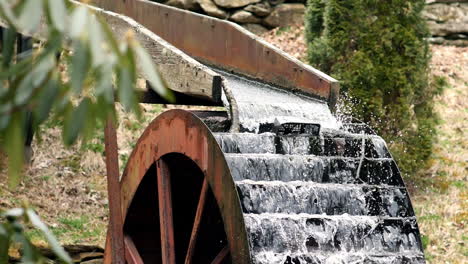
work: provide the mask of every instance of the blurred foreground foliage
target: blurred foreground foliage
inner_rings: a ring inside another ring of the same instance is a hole
[[[98,123],[103,123],[109,118],[117,119],[114,104],[116,95],[126,111],[140,115],[135,91],[137,76],[137,63],[154,90],[164,97],[170,100],[171,96],[150,57],[130,33],[121,41],[115,37],[105,22],[84,5],[73,1],[61,0],[0,0],[0,22],[2,29],[0,36],[0,151],[6,154],[10,187],[15,187],[19,182],[24,160],[24,149],[27,127],[31,126],[39,137],[41,125],[49,119],[60,125],[63,132],[63,142],[67,145],[74,144],[79,138],[84,142],[92,136]],[[25,226],[31,226],[43,232],[52,249],[63,263],[71,263],[70,259],[37,216],[29,207],[0,212],[0,263],[6,263],[10,246],[14,243],[19,244],[23,252],[22,263],[38,263],[42,260],[23,232]],[[33,36],[34,41],[29,43],[32,48],[22,49],[18,43],[19,34]]]
[[[66,145],[71,145],[81,138],[86,141],[93,133],[97,122],[104,122],[110,115],[115,117],[114,102],[116,94],[126,110],[139,114],[136,95],[133,91],[137,80],[137,60],[148,80],[157,92],[166,97],[170,96],[146,51],[135,41],[130,33],[120,42],[116,39],[107,25],[86,6],[74,2],[62,0],[0,0],[0,17],[7,28],[3,30],[1,46],[0,65],[0,146],[7,155],[10,180],[10,185],[14,186],[18,183],[23,161],[23,147],[27,122],[31,122],[35,131],[40,133],[40,125],[48,118],[56,119],[63,129],[63,140]],[[18,32],[34,36],[44,40],[35,43],[33,49],[23,51],[16,47]]]
[[[440,94],[445,84],[443,79],[437,78],[431,81],[429,77],[429,65],[430,53],[427,41],[429,32],[421,15],[426,0],[395,0],[389,1],[367,0],[309,0],[305,21],[308,46],[308,60],[314,66],[340,80],[345,107],[350,110],[353,116],[371,125],[384,137],[402,172],[413,183],[418,181],[418,173],[427,167],[433,148],[436,132],[437,117],[433,108],[435,95]]]

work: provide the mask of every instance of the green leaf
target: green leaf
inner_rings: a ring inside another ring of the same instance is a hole
[[[14,30],[10,28],[5,28],[7,29],[3,29],[3,41],[2,46],[3,64],[5,67],[9,66],[14,54],[14,47],[16,40],[17,32]]]
[[[66,26],[67,10],[63,0],[48,0],[48,8],[52,23],[58,31],[62,32],[64,31]]]
[[[24,209],[22,208],[14,208],[2,213],[1,216],[8,218],[18,218],[24,215]]]
[[[4,130],[8,125],[11,119],[11,115],[9,114],[1,114],[0,117],[0,131]]]
[[[19,16],[19,25],[24,29],[30,32],[34,32],[37,29],[40,22],[43,11],[43,8],[42,1],[34,0],[27,0]]]
[[[26,103],[33,93],[35,89],[39,86],[44,82],[55,65],[55,60],[52,54],[47,54],[49,55],[39,57],[39,58],[31,72],[29,73],[20,81],[15,93],[15,99],[14,101],[15,105],[21,105]]]
[[[25,73],[31,71],[32,59],[32,57],[28,57],[23,59],[16,63],[12,65],[10,65],[0,73],[0,80],[4,80],[8,79],[13,76],[17,76]]]
[[[67,145],[71,145],[75,142],[84,127],[86,117],[87,119],[88,110],[91,100],[88,98],[84,98],[81,102],[79,106],[72,112],[71,116],[68,116],[65,121],[66,121],[64,129],[64,143]]]
[[[133,84],[132,77],[131,73],[127,67],[119,67],[119,73],[118,78],[119,76],[118,88],[119,98],[120,102],[124,107],[126,111],[130,111],[136,102],[136,100],[133,89]]]
[[[51,102],[54,102],[57,97],[59,91],[58,86],[57,80],[54,78],[50,79],[42,90],[38,97],[37,103],[37,107],[35,109],[35,115],[34,122],[38,125],[47,119],[51,110],[53,105]]]
[[[34,74],[32,72],[23,77],[16,88],[14,103],[16,105],[23,105],[31,96],[34,90],[33,83]]]
[[[39,262],[40,258],[40,256],[35,248],[24,235],[23,233],[19,232],[15,232],[13,236],[13,240],[21,245],[22,250],[21,263],[28,264],[35,264]]]
[[[4,143],[6,152],[8,156],[8,163],[9,185],[12,187],[16,187],[19,182],[20,176],[21,171],[24,159],[24,144],[25,140],[23,132],[24,116],[22,113],[15,113],[12,117],[8,127],[5,134],[5,139]]]
[[[110,29],[106,22],[101,18],[100,17],[96,17],[98,22],[100,23],[102,31],[103,31],[104,35],[106,41],[109,46],[110,50],[118,56],[120,56],[120,52],[119,45],[118,41],[116,40],[113,33]]]
[[[105,102],[110,103],[114,103],[114,90],[112,84],[113,77],[112,75],[113,65],[109,64],[105,64],[98,68],[100,69],[99,70],[98,77],[97,77],[95,89],[95,94],[98,98],[103,97]]]
[[[8,259],[9,259],[8,253],[10,241],[10,234],[4,225],[0,223],[0,263],[8,263]]]
[[[72,263],[72,260],[63,248],[58,242],[51,232],[47,227],[40,219],[38,215],[31,209],[26,209],[27,217],[28,215],[29,220],[33,226],[40,230],[44,234],[45,238],[47,241],[52,250],[60,260],[66,263]]]
[[[69,33],[72,38],[76,38],[80,36],[83,32],[85,28],[87,19],[87,11],[85,7],[83,6],[78,6],[73,12],[71,16],[71,26],[70,31]]]
[[[14,27],[16,27],[16,18],[14,14],[13,9],[9,4],[11,4],[12,3],[7,3],[7,1],[0,1],[0,12],[2,16],[8,23]]]
[[[32,83],[34,88],[37,87],[44,82],[46,78],[50,73],[50,71],[54,68],[55,64],[55,59],[53,55],[50,54],[40,59],[40,61],[36,63],[33,69],[33,81]]]
[[[0,104],[0,131],[4,130],[8,125],[10,121],[11,117],[11,115],[9,112],[11,111],[12,107],[11,101],[10,102],[4,103]]]
[[[152,59],[148,53],[137,43],[134,43],[133,47],[137,56],[140,65],[140,69],[142,70],[145,77],[151,85],[152,89],[167,100],[173,102],[175,98],[157,71]]]
[[[97,21],[95,16],[94,15],[90,17],[90,19],[88,25],[89,36],[90,48],[92,56],[92,64],[95,68],[105,62],[105,57],[106,55],[103,48],[103,40],[102,36],[104,35],[104,32],[102,31],[100,23]]]
[[[70,79],[71,87],[73,91],[77,94],[81,93],[83,84],[89,69],[90,58],[89,57],[89,51],[84,43],[80,41],[76,41],[74,47],[74,52],[72,56],[72,62],[70,66],[71,73]]]

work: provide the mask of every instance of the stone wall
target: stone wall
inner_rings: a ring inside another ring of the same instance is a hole
[[[441,44],[445,44],[463,46],[468,46],[468,0],[427,0],[427,5],[423,15],[427,20],[432,35],[431,42]]]
[[[223,19],[227,19],[242,25],[255,33],[261,33],[276,27],[280,27],[292,24],[302,23],[303,17],[305,10],[305,0],[170,0],[162,2],[168,5],[193,11],[204,14]]]
[[[270,29],[277,27],[283,27],[288,25],[302,23],[306,0],[156,0],[159,2],[176,7],[185,9],[215,17],[232,21],[242,25],[249,30],[257,34],[260,34]],[[435,43],[468,46],[468,0],[427,0],[427,6],[423,15],[428,20],[428,24],[432,34],[431,42]]]

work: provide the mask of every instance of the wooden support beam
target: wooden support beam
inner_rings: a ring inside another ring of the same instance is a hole
[[[112,119],[109,118],[105,127],[105,156],[106,160],[108,194],[110,214],[109,235],[110,233],[111,254],[112,264],[125,264],[124,240],[123,235],[123,220],[121,208],[120,183],[118,155],[118,150],[116,130]]]
[[[104,20],[110,27],[116,38],[123,39],[128,31],[132,31],[134,36],[147,51],[152,58],[155,65],[168,86],[171,90],[193,97],[210,102],[215,105],[222,105],[221,97],[222,93],[222,77],[211,69],[192,58],[134,20],[126,16],[108,11],[102,9],[94,6],[86,5]],[[20,32],[21,34],[41,40],[45,40],[47,36],[47,27],[43,22],[39,27],[37,31],[32,34],[28,32]],[[7,27],[7,23],[0,20],[0,26]],[[70,0],[74,5],[83,5],[82,3]],[[143,71],[139,70],[139,75],[145,79]]]
[[[139,42],[148,52],[152,58],[154,63],[171,90],[184,94],[206,100],[222,105],[221,100],[222,89],[221,84],[222,76],[205,66],[167,42],[148,29],[143,26],[132,19],[123,15],[111,12],[98,8],[90,6],[98,15],[100,15],[111,28],[115,36],[122,39],[127,31],[133,31],[135,37]]]

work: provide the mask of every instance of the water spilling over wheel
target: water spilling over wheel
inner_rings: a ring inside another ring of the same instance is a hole
[[[271,133],[211,133],[204,123],[191,113],[180,110],[171,110],[157,117],[144,132],[130,157],[122,179],[122,209],[125,220],[124,229],[125,239],[133,246],[127,255],[145,263],[260,263],[424,263],[419,232],[408,195],[397,168],[380,137],[371,134],[357,133],[360,129],[354,126],[347,130],[323,130],[318,134],[282,135]]]

